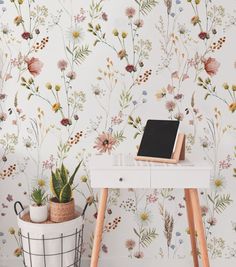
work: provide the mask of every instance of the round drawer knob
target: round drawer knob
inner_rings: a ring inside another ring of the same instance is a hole
[[[123,180],[122,176],[121,178],[120,176],[119,181],[122,182]]]

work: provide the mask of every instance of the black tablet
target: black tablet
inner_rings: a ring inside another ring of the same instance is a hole
[[[179,125],[179,121],[169,120],[148,120],[146,124],[145,128],[137,156],[151,157],[164,158],[170,159],[173,151],[178,130]]]

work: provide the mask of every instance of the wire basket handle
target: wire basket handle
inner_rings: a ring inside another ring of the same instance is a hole
[[[82,214],[83,219],[84,218],[86,210],[88,206],[88,204],[87,202],[84,208]]]
[[[16,215],[18,216],[24,209],[24,208],[21,202],[20,201],[16,201],[14,204],[14,210]],[[21,210],[18,212],[17,209],[17,205],[19,205]]]

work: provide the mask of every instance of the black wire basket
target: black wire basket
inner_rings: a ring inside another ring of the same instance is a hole
[[[23,208],[22,204],[18,200],[14,205],[15,212],[18,216],[19,236],[20,243],[23,259],[23,263],[25,267],[68,267],[72,266],[77,267],[81,267],[81,260],[83,248],[84,215],[88,205],[86,203],[81,215],[73,220],[61,223],[51,224],[37,224],[23,221],[21,218],[28,210]],[[17,204],[21,209],[19,213],[17,210]]]

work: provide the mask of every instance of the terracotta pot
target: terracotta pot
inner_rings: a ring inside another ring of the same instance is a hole
[[[74,199],[67,203],[59,203],[56,198],[52,198],[51,200],[50,198],[50,220],[54,222],[63,222],[71,220],[75,218],[75,208]]]

